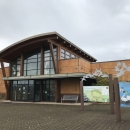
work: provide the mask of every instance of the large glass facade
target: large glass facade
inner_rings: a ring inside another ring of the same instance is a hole
[[[11,84],[11,95],[10,93],[11,97],[10,96],[11,100],[16,101],[32,101],[36,102],[41,101],[53,101],[51,102],[55,101],[55,80],[19,80],[17,81],[12,81]]]
[[[15,58],[12,62],[12,66],[11,73],[12,71],[11,76],[20,76],[20,66],[21,60],[20,62],[20,57]]]
[[[52,57],[50,50],[46,50],[45,52],[44,50],[44,74],[55,74],[54,69],[54,67]],[[54,53],[54,58],[57,65],[57,49],[55,48],[53,49]]]
[[[24,60],[23,75],[25,76],[36,75],[40,75],[41,73],[41,55],[40,50],[41,49],[37,50],[30,51],[24,54]],[[43,65],[44,63],[44,74],[55,74],[53,61],[52,59],[52,55],[50,49],[46,50],[44,50]],[[11,76],[20,76],[20,66],[21,61],[20,57],[15,58],[12,62],[12,67]],[[55,48],[53,49],[54,53],[54,59],[57,66],[57,48]]]
[[[40,50],[34,50],[36,51],[32,50],[34,51],[29,52],[24,55],[24,76],[35,75],[40,75],[40,71],[41,59],[41,55]]]

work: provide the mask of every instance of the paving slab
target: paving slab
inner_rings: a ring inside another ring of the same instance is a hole
[[[93,104],[84,106],[84,111],[80,111],[80,105],[67,105],[47,104],[26,103],[16,103],[4,102],[0,102],[0,130],[130,130],[130,109],[128,108],[121,108],[122,121],[117,123],[116,119],[116,115],[114,114],[115,115],[110,114],[109,110],[110,106],[107,104]]]

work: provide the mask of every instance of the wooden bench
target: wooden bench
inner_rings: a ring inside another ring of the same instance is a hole
[[[61,104],[63,100],[64,102],[65,100],[68,101],[75,101],[77,104],[78,99],[78,95],[63,95],[63,99],[61,96]]]

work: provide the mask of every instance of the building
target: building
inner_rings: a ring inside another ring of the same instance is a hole
[[[87,74],[97,73],[103,73],[112,74],[119,77],[120,79],[125,81],[130,80],[130,60],[115,61],[107,62],[96,62],[96,59],[72,43],[66,39],[56,32],[52,32],[50,33],[46,33],[30,37],[22,40],[11,45],[0,52],[0,60],[1,64],[0,75],[0,94],[4,96],[5,99],[9,99],[15,101],[32,101],[36,102],[41,101],[45,101],[60,102],[61,97],[66,94],[79,95],[79,101],[80,99],[80,81],[83,76]],[[9,67],[5,68],[3,62],[9,63]],[[90,84],[91,86],[91,81]]]

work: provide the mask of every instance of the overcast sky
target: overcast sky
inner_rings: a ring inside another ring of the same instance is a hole
[[[97,61],[108,61],[117,60],[130,59],[130,0],[23,0],[0,0],[0,50],[1,50],[10,45],[22,39],[38,34],[55,31],[57,32],[82,49],[97,59]]]

